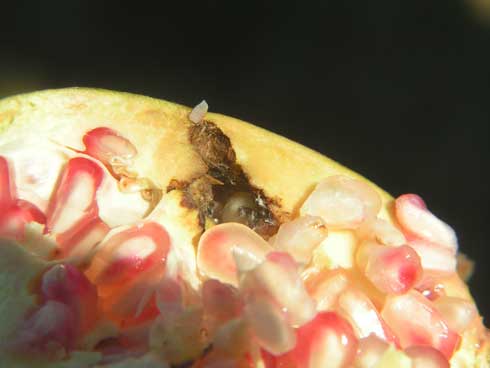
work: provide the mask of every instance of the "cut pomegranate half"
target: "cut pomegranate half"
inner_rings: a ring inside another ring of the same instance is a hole
[[[445,357],[449,359],[459,344],[460,337],[456,332],[451,329],[433,304],[418,292],[410,290],[407,294],[388,297],[381,314],[383,318],[388,324],[399,339],[403,349],[415,345],[419,345],[430,346],[440,351]]]
[[[254,267],[265,259],[266,254],[272,250],[271,246],[255,232],[246,226],[238,223],[224,223],[213,227],[206,231],[201,237],[199,241],[197,255],[197,264],[201,273],[208,277],[236,286],[238,285],[237,268],[233,253],[244,253],[250,267]]]
[[[356,356],[358,342],[349,323],[334,312],[321,312],[314,319],[297,330],[296,334],[297,338],[297,343],[293,350],[276,358],[276,367],[328,368],[345,368],[350,367]]]

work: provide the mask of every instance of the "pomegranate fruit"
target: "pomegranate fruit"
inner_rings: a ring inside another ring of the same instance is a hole
[[[302,146],[238,120],[208,112],[205,101],[192,110],[167,102],[113,92],[84,89],[68,89],[17,96],[0,102],[0,367],[241,367],[245,368],[404,367],[489,367],[489,336],[463,280],[457,275],[458,247],[455,231],[429,211],[421,197],[408,193],[395,199],[359,175]]]

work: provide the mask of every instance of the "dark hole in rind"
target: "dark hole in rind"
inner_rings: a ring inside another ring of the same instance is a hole
[[[209,121],[203,121],[196,124],[192,124],[189,130],[189,140],[208,168],[207,174],[196,179],[185,188],[189,201],[199,209],[201,224],[205,223],[206,219],[210,219],[216,223],[233,221],[240,222],[248,226],[261,235],[267,238],[276,233],[280,222],[268,206],[275,204],[273,200],[267,198],[261,190],[252,186],[243,170],[236,162],[236,155],[229,138],[213,123]],[[230,208],[234,208],[236,213],[230,217]]]

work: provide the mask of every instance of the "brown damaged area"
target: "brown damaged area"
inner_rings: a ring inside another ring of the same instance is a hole
[[[241,167],[236,161],[236,155],[230,140],[213,122],[203,121],[189,126],[189,141],[208,168],[207,173],[195,179],[190,183],[173,180],[168,187],[167,191],[178,189],[185,191],[186,195],[182,205],[199,209],[201,225],[205,225],[209,220],[216,224],[224,222],[238,222],[248,226],[265,238],[269,237],[276,233],[279,225],[289,216],[280,209],[279,201],[267,197],[262,190],[251,185],[247,176]]]

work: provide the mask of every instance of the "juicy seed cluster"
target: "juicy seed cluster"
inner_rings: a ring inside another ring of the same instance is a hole
[[[152,206],[140,195],[148,192],[148,181],[130,172],[131,161],[138,152],[131,142],[113,130],[101,127],[88,132],[83,139],[86,148],[83,152],[58,148],[65,161],[50,194],[41,193],[36,186],[15,187],[27,181],[14,175],[15,160],[0,155],[0,236],[26,244],[27,229],[34,223],[39,223],[44,237],[54,242],[54,249],[43,256],[57,262],[42,273],[36,289],[39,304],[25,319],[8,348],[15,353],[37,354],[49,359],[63,359],[75,350],[94,350],[101,353],[101,364],[109,364],[133,357],[151,356],[159,364],[177,365],[192,362],[192,367],[255,367],[261,364],[267,368],[386,367],[393,355],[415,367],[447,367],[466,330],[482,327],[473,302],[446,294],[446,286],[456,278],[457,239],[453,230],[429,211],[421,198],[413,194],[402,195],[395,200],[394,220],[380,214],[382,199],[369,184],[344,176],[331,176],[320,182],[302,205],[299,216],[281,225],[277,233],[267,241],[242,223],[228,222],[213,226],[203,233],[197,246],[196,265],[197,285],[187,278],[175,256],[179,244],[171,229],[148,214]],[[46,203],[42,209],[32,203]],[[110,333],[103,332],[108,325]]]

